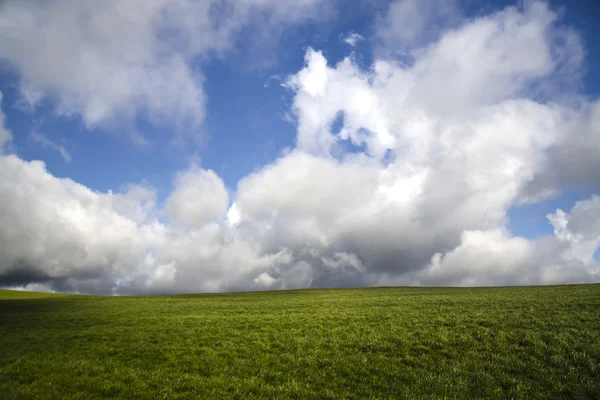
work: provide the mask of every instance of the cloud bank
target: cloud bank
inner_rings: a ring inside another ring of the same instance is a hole
[[[57,114],[80,117],[89,128],[134,125],[135,118],[144,115],[157,125],[168,125],[180,132],[196,132],[204,118],[206,98],[203,88],[204,77],[200,68],[203,60],[232,50],[237,36],[243,28],[258,23],[265,32],[260,40],[275,40],[272,33],[278,31],[280,26],[323,17],[323,13],[317,14],[319,8],[323,9],[321,0],[306,0],[298,2],[283,2],[268,0],[221,1],[211,0],[111,0],[105,1],[83,0],[10,0],[0,2],[0,58],[20,76],[20,89],[23,106],[32,107],[46,99],[54,100]]]
[[[294,95],[292,110],[297,122],[296,144],[276,160],[242,179],[231,196],[216,173],[194,165],[175,176],[173,188],[164,204],[157,203],[154,189],[136,185],[118,193],[98,193],[70,180],[51,176],[40,161],[27,162],[5,152],[0,158],[0,285],[93,293],[129,294],[384,285],[500,285],[599,282],[599,263],[593,255],[600,246],[600,199],[596,195],[578,202],[571,210],[559,210],[546,216],[555,233],[535,240],[512,236],[507,227],[507,210],[518,204],[539,201],[567,187],[598,188],[596,160],[600,159],[600,104],[577,93],[584,50],[576,32],[562,25],[557,15],[543,2],[530,2],[523,8],[512,7],[467,21],[452,10],[442,13],[433,3],[402,1],[392,4],[378,29],[387,49],[365,70],[349,57],[332,66],[320,51],[307,49],[304,67],[283,82]],[[84,116],[94,102],[94,95],[77,97]],[[409,26],[401,24],[416,6],[422,19]],[[431,19],[444,21],[439,32],[422,33]],[[296,16],[304,12],[283,10],[273,1],[273,13]],[[108,115],[121,106],[118,100],[103,108]],[[0,127],[0,138],[10,138],[10,133]],[[195,102],[175,102],[185,109]],[[255,1],[257,7],[269,5],[269,1]],[[189,48],[203,47],[191,41]],[[402,25],[402,32],[389,30]]]

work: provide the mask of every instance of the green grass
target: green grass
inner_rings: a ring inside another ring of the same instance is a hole
[[[0,291],[0,399],[81,398],[167,399],[176,398],[296,398],[300,399],[369,398],[600,398],[600,285],[465,289],[425,288],[388,288],[141,297],[108,297],[55,295]]]

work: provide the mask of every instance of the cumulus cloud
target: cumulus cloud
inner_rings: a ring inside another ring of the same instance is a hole
[[[427,267],[418,273],[413,283],[432,285],[454,285],[458,286],[556,284],[590,282],[600,282],[600,263],[594,257],[594,253],[600,246],[600,200],[597,196],[578,202],[568,213],[559,209],[554,213],[547,216],[554,229],[555,236],[549,236],[533,241],[511,236],[504,228],[485,231],[463,231],[460,245],[446,254],[436,253]]]
[[[131,201],[126,194],[98,194],[68,179],[59,179],[49,175],[41,161],[26,162],[13,155],[0,157],[2,179],[0,185],[0,210],[2,246],[0,282],[6,285],[51,281],[86,280],[95,281],[94,285],[103,285],[102,280],[126,273],[137,264],[139,254],[153,245],[159,226],[150,224],[140,228],[135,219],[119,212],[118,208],[125,209]],[[136,208],[143,209],[143,203],[137,201]]]
[[[40,161],[26,162],[14,156],[0,157],[0,285],[18,286],[41,284],[55,290],[113,293],[137,293],[277,289],[394,284],[457,285],[537,284],[598,281],[598,262],[593,255],[600,245],[600,201],[597,196],[579,202],[570,210],[558,210],[547,217],[555,233],[535,240],[512,236],[507,228],[507,209],[523,201],[537,201],[550,192],[562,189],[568,176],[576,173],[588,185],[594,172],[581,161],[570,160],[569,153],[586,147],[588,159],[600,154],[595,146],[597,105],[578,95],[561,90],[563,82],[577,81],[583,46],[573,31],[561,26],[557,15],[545,3],[531,2],[523,8],[512,7],[467,21],[459,20],[450,31],[442,29],[425,41],[417,40],[428,21],[404,28],[418,31],[414,36],[395,33],[413,57],[409,63],[392,52],[379,56],[367,70],[347,58],[332,66],[321,52],[308,49],[303,68],[283,81],[294,97],[292,108],[298,123],[296,144],[276,160],[240,180],[231,200],[219,176],[196,165],[176,176],[173,189],[163,205],[156,203],[153,189],[134,185],[119,193],[97,193],[67,179],[50,176]],[[406,1],[393,4],[388,20],[409,13],[411,7],[425,6]],[[567,159],[571,167],[564,177],[553,172]],[[387,44],[392,50],[400,44]]]
[[[514,245],[527,254],[528,241],[505,234],[506,212],[513,205],[525,199],[531,182],[544,172],[553,153],[567,142],[575,124],[582,116],[582,108],[564,100],[554,83],[569,80],[576,65],[581,62],[581,45],[572,32],[558,24],[557,16],[544,3],[534,2],[521,9],[513,7],[462,24],[440,35],[438,39],[411,49],[414,59],[410,64],[394,58],[378,59],[369,70],[362,70],[350,57],[332,66],[321,52],[308,50],[305,67],[284,83],[295,93],[293,108],[298,120],[297,149],[239,183],[236,204],[241,220],[269,226],[272,237],[265,235],[263,242],[286,246],[298,258],[314,266],[313,285],[328,285],[327,265],[336,251],[354,255],[365,265],[365,271],[358,274],[363,285],[378,281],[377,274],[400,277],[400,282],[411,283],[410,276],[428,266],[434,254],[458,253],[461,257],[478,246],[488,259],[479,265],[494,265],[502,251],[491,251],[502,244],[508,252]],[[508,273],[476,280],[477,272],[467,270],[465,280],[446,277],[445,282],[487,284],[492,282],[523,283],[514,276],[533,266],[519,260],[506,260]],[[338,283],[350,278],[347,270],[337,275]],[[528,282],[546,282],[539,274],[533,274]],[[580,280],[595,279],[593,273],[577,275]],[[554,48],[558,37],[565,38],[562,49]],[[341,121],[341,129],[334,131],[334,123]],[[330,173],[326,163],[337,166]],[[477,259],[477,251],[466,268]]]
[[[211,170],[204,170],[194,166],[188,170],[177,175],[174,189],[166,201],[164,212],[169,217],[173,224],[188,227],[200,227],[211,222],[218,222],[224,218],[228,208],[229,202],[228,194],[224,184],[220,178]]]
[[[53,290],[99,293],[140,293],[186,291],[216,291],[247,287],[255,276],[248,276],[249,272],[259,274],[278,264],[290,262],[290,255],[284,251],[268,254],[261,253],[235,231],[209,221],[222,206],[207,196],[221,196],[222,183],[217,181],[211,172],[195,169],[182,174],[178,181],[179,185],[189,183],[191,198],[203,211],[191,212],[187,209],[173,211],[175,220],[172,225],[159,222],[160,210],[155,203],[155,191],[141,186],[130,186],[120,193],[98,193],[68,179],[57,178],[48,173],[41,161],[26,162],[13,155],[0,156],[0,286],[25,287],[30,284],[41,284]],[[187,223],[186,217],[196,225],[185,225],[185,230],[180,229],[179,223]],[[173,194],[178,197],[181,187],[176,187]]]
[[[80,115],[87,126],[93,127],[119,123],[132,122],[136,116],[145,115],[156,125],[168,122],[178,130],[195,129],[203,120],[206,97],[202,88],[204,77],[196,61],[231,49],[240,30],[260,17],[262,30],[277,29],[281,24],[294,23],[316,16],[319,0],[308,0],[300,2],[284,2],[260,0],[246,0],[239,2],[204,0],[157,0],[97,1],[61,0],[55,1],[12,0],[0,2],[0,60],[8,61],[20,76],[22,99],[32,107],[43,98],[49,97],[55,100],[57,113],[67,115]]]
[[[540,283],[539,277],[530,275],[538,267],[533,264],[535,252],[534,246],[527,239],[511,237],[505,229],[498,228],[491,230],[483,231],[479,230],[462,232],[460,245],[445,254],[439,253],[434,254],[428,267],[420,273],[419,283],[438,285],[474,286],[481,285],[507,285]]]
[[[589,267],[594,266],[597,270],[598,264],[594,257],[594,253],[600,246],[600,211],[600,198],[596,195],[587,200],[578,202],[568,214],[561,210],[557,210],[555,214],[551,214],[547,216],[550,222],[553,226],[556,237],[566,248],[563,256],[568,259],[580,261],[584,266]]]

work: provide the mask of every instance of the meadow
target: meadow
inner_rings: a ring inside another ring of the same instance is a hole
[[[84,399],[117,398],[130,399],[249,398],[314,399],[471,398],[600,398],[600,285],[494,288],[372,288],[134,297],[109,297],[0,291],[0,399]]]

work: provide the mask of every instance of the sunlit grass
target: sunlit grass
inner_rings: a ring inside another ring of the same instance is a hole
[[[393,288],[298,291],[179,296],[130,297],[69,296],[0,291],[0,398],[175,398],[455,398],[600,398],[600,285],[575,286],[461,289],[423,288]]]

